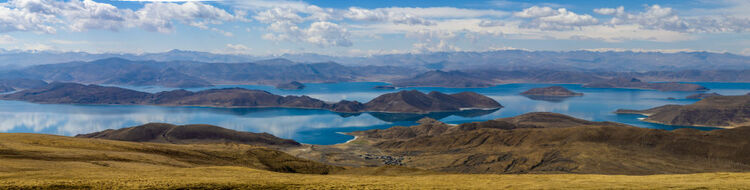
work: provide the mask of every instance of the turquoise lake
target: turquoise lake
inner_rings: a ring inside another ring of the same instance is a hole
[[[335,144],[345,142],[353,137],[340,133],[360,130],[388,128],[392,126],[408,126],[426,115],[367,113],[357,114],[344,114],[321,110],[277,108],[224,108],[92,105],[62,105],[38,104],[15,101],[0,101],[0,132],[21,133],[39,133],[71,136],[104,130],[134,126],[151,122],[158,122],[178,124],[210,124],[241,131],[263,132],[309,144]],[[689,104],[696,101],[683,98],[696,92],[662,92],[653,90],[584,88],[575,84],[558,84],[574,91],[585,93],[585,96],[551,100],[535,100],[518,94],[531,88],[552,86],[548,84],[510,84],[478,89],[434,88],[406,88],[394,90],[377,90],[372,87],[386,83],[366,82],[348,83],[306,84],[308,88],[293,91],[279,90],[269,86],[245,85],[222,85],[211,88],[237,87],[263,90],[282,95],[306,95],[327,101],[352,100],[366,102],[384,93],[415,89],[426,92],[435,91],[450,93],[473,91],[493,98],[502,104],[504,108],[491,111],[470,111],[455,113],[439,113],[427,115],[444,122],[454,124],[514,116],[530,112],[554,112],[594,121],[613,121],[641,127],[671,130],[683,127],[654,124],[640,121],[641,115],[617,115],[612,112],[619,108],[634,109],[643,109],[668,104]],[[709,87],[711,91],[726,95],[740,95],[750,92],[750,83],[695,83]],[[136,87],[120,86],[141,91],[156,92],[173,89],[157,87]],[[702,127],[696,129],[711,130],[716,128]],[[670,96],[676,100],[667,100]],[[195,91],[203,89],[187,89]]]

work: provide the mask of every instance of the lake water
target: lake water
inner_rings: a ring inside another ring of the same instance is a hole
[[[343,143],[353,137],[339,133],[352,131],[414,125],[416,120],[425,116],[410,114],[382,114],[374,113],[352,114],[343,114],[322,110],[275,108],[246,108],[242,109],[230,108],[181,107],[89,105],[50,105],[13,101],[0,101],[0,132],[23,133],[41,133],[74,136],[72,135],[133,126],[153,122],[160,122],[178,124],[210,124],[241,131],[263,132],[309,144],[330,144]],[[366,102],[384,93],[415,89],[426,92],[435,91],[450,93],[473,91],[493,98],[506,107],[499,110],[487,111],[472,111],[456,113],[441,113],[428,115],[444,122],[456,124],[474,121],[481,121],[514,116],[530,112],[553,112],[565,114],[587,120],[620,122],[641,127],[671,130],[682,127],[647,123],[639,120],[640,115],[618,115],[611,113],[619,108],[634,109],[643,109],[668,104],[689,104],[697,101],[681,99],[695,92],[664,92],[649,90],[623,89],[605,89],[583,88],[579,85],[565,84],[560,85],[577,92],[584,92],[585,96],[556,100],[534,100],[518,94],[531,88],[551,86],[550,84],[510,84],[478,89],[434,88],[409,88],[394,90],[377,90],[372,87],[386,83],[364,82],[350,83],[308,84],[306,89],[293,91],[279,90],[269,86],[243,85],[224,85],[211,88],[237,87],[263,90],[282,95],[306,95],[328,101],[351,100]],[[750,92],[750,83],[697,83],[712,89],[711,91],[726,95],[739,95]],[[142,91],[155,92],[173,89],[157,87],[125,87]],[[711,130],[715,128],[697,128],[704,130]],[[668,97],[678,98],[668,101]]]

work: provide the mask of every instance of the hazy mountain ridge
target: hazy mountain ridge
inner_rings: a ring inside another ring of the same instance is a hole
[[[88,62],[74,62],[33,66],[21,69],[0,72],[0,78],[31,78],[52,81],[100,84],[133,85],[135,86],[154,85],[170,87],[203,87],[215,84],[275,84],[292,81],[311,82],[344,82],[362,80],[371,76],[377,76],[377,78],[390,78],[397,76],[408,75],[412,70],[388,66],[374,66],[352,67],[330,62],[306,64],[292,63],[287,60],[268,60],[257,63],[214,63],[187,61],[160,62],[156,61],[135,61],[119,58],[109,58]]]
[[[490,87],[498,84],[515,83],[566,83],[585,84],[605,81],[620,78],[638,78],[647,81],[684,82],[750,82],[750,68],[743,70],[726,70],[721,64],[702,70],[691,69],[687,70],[632,72],[622,69],[613,71],[597,70],[594,66],[582,68],[572,65],[554,66],[558,63],[531,64],[527,63],[509,67],[499,64],[492,64],[487,67],[477,67],[461,64],[460,69],[446,69],[445,64],[459,64],[459,62],[449,62],[445,61],[423,65],[418,64],[401,66],[397,64],[388,64],[384,66],[353,64],[341,64],[337,62],[330,62],[301,63],[279,58],[236,63],[220,62],[176,61],[142,61],[119,58],[107,58],[88,62],[77,61],[73,62],[32,66],[20,69],[0,71],[0,78],[11,79],[23,78],[50,81],[141,86],[158,86],[188,88],[193,87],[204,87],[219,84],[249,84],[272,85],[294,81],[305,83],[350,82],[371,81],[390,82],[397,86],[425,86],[475,88]],[[669,90],[678,85],[668,84],[645,84],[635,88],[660,89]],[[478,56],[483,53],[466,54]],[[742,63],[749,67],[750,63]],[[177,51],[171,53],[186,53]]]
[[[113,57],[143,61],[149,60],[158,61],[189,61],[219,63],[238,63],[281,58],[290,60],[298,63],[337,62],[345,65],[362,66],[366,65],[393,66],[399,66],[426,69],[458,70],[473,69],[510,69],[517,70],[530,67],[538,68],[577,70],[616,71],[633,71],[688,70],[692,69],[709,70],[719,69],[736,70],[745,70],[750,69],[750,57],[726,53],[694,52],[661,53],[657,52],[633,52],[629,51],[617,52],[612,51],[604,52],[579,50],[562,52],[548,51],[505,50],[481,52],[439,52],[415,54],[388,54],[363,57],[332,56],[309,53],[295,54],[286,54],[275,56],[260,56],[229,54],[217,54],[205,52],[177,50],[172,50],[167,52],[138,54],[124,54],[108,53],[96,54],[81,52],[64,52],[42,51],[33,52],[23,51],[9,51],[0,53],[0,66],[11,66],[18,67],[41,64],[47,64],[78,61],[91,61]]]

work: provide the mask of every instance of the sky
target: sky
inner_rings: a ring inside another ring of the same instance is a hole
[[[188,1],[46,0],[0,0],[0,49],[34,51],[72,51],[96,53],[155,53],[176,49],[228,54],[273,55],[288,53],[313,53],[338,56],[364,56],[386,54],[469,51],[487,51],[511,49],[557,51],[589,50],[596,51],[706,51],[750,55],[750,0],[615,0],[601,1],[587,0],[545,1],[481,0],[469,1],[425,0],[330,0],[322,1],[248,0]]]

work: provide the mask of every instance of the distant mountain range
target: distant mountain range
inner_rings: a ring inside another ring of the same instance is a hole
[[[417,54],[391,54],[362,57],[332,56],[313,54],[286,54],[275,56],[259,56],[228,54],[218,54],[194,51],[173,50],[166,52],[159,53],[127,54],[105,53],[97,54],[81,52],[27,51],[0,51],[0,67],[12,67],[17,68],[25,66],[80,61],[91,61],[114,57],[137,61],[188,61],[218,63],[239,63],[281,58],[300,63],[336,62],[345,65],[353,65],[360,66],[369,65],[410,67],[431,70],[440,70],[493,69],[510,69],[543,68],[559,70],[623,71],[635,71],[639,72],[652,71],[685,70],[714,70],[718,69],[733,70],[743,70],[750,69],[750,57],[726,53],[694,52],[661,53],[655,52],[633,52],[627,51],[619,52],[575,51],[558,52],[546,51],[506,50],[482,52],[441,52]]]
[[[416,71],[399,67],[387,66],[346,66],[331,62],[306,64],[296,63],[283,59],[277,59],[240,63],[215,63],[188,61],[171,61],[167,62],[151,61],[136,61],[119,58],[109,58],[86,62],[81,61],[55,64],[38,65],[9,71],[0,71],[0,78],[13,79],[17,78],[38,79],[52,81],[86,83],[95,84],[107,84],[140,86],[153,85],[185,88],[210,86],[214,84],[259,84],[274,85],[294,81],[309,82],[337,82],[360,81],[375,78],[382,80],[397,77],[406,76]]]
[[[207,53],[174,50],[166,53],[137,55],[121,54],[92,54],[80,53],[79,59],[94,58],[98,56],[114,56],[104,59],[37,65],[20,68],[0,70],[0,79],[26,79],[93,84],[105,84],[139,86],[159,86],[185,88],[209,86],[223,84],[247,84],[276,85],[298,81],[303,83],[354,82],[364,81],[387,82],[399,87],[423,86],[463,88],[480,88],[509,83],[553,83],[598,84],[591,87],[624,88],[640,88],[670,91],[675,90],[685,91],[700,90],[700,87],[674,83],[652,84],[646,82],[750,82],[750,58],[731,54],[699,53],[676,53],[672,54],[650,53],[629,53],[632,57],[623,56],[628,52],[570,52],[566,53],[511,51],[473,53],[461,52],[438,54],[419,54],[423,56],[431,55],[448,59],[465,58],[466,62],[452,61],[443,61],[439,63],[430,63],[433,59],[402,58],[415,55],[405,55],[375,56],[357,61],[346,59],[341,62],[311,62],[311,60],[321,60],[322,55],[307,61],[298,61],[280,58],[239,62],[233,61],[254,60],[250,56],[219,55]],[[587,55],[593,57],[609,55],[617,56],[609,62],[598,59],[597,64],[580,64],[562,60],[543,62],[503,58],[523,54],[529,59],[559,56]],[[32,59],[58,56],[63,54],[73,56],[79,54],[42,52],[36,53],[21,52],[11,53],[0,53],[0,60],[16,56]],[[637,84],[630,81],[626,86],[616,80],[633,78],[644,81]],[[671,66],[664,66],[676,60],[684,61]],[[702,55],[701,61],[692,60],[698,55]],[[652,69],[645,72],[630,71],[642,69]],[[6,84],[3,91],[12,90]],[[488,61],[493,55],[496,62]],[[190,59],[187,61],[175,61],[179,59]],[[32,58],[38,54],[39,58]]]

